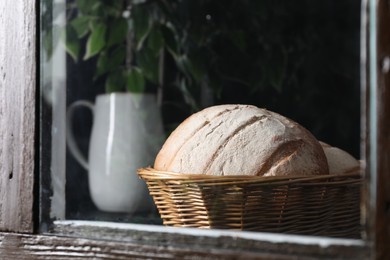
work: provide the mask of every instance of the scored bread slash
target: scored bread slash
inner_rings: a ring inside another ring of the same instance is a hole
[[[226,175],[277,176],[286,175],[320,175],[329,173],[327,159],[319,141],[305,128],[292,120],[274,112],[249,105],[231,104],[233,105],[224,105],[212,106],[190,116],[177,127],[167,139],[156,158],[154,166],[156,170],[193,174]]]

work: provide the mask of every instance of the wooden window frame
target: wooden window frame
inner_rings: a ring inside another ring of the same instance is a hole
[[[29,258],[44,259],[93,257],[126,259],[131,257],[166,258],[241,259],[264,258],[269,259],[316,258],[386,259],[390,259],[390,249],[387,245],[390,234],[390,124],[386,119],[390,118],[390,27],[390,2],[383,0],[362,0],[362,7],[362,98],[363,102],[362,131],[362,149],[367,160],[364,188],[362,192],[362,219],[366,232],[363,240],[322,238],[275,234],[154,227],[144,225],[126,224],[111,225],[101,223],[64,221],[55,223],[53,233],[39,234],[38,230],[39,216],[39,184],[38,161],[39,142],[37,138],[39,129],[38,74],[38,42],[39,28],[37,8],[39,1],[25,1],[1,0],[0,5],[0,214],[0,255],[6,259],[16,259]]]

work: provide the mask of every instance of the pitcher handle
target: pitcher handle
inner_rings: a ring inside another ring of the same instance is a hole
[[[67,145],[71,153],[74,157],[80,164],[80,165],[88,171],[89,167],[89,166],[88,162],[86,158],[81,152],[78,146],[77,145],[74,137],[72,123],[75,110],[80,107],[85,107],[90,109],[92,113],[92,117],[94,113],[94,107],[93,103],[90,102],[85,100],[80,100],[73,103],[68,107],[67,112],[67,120],[66,129],[67,137],[66,139]]]

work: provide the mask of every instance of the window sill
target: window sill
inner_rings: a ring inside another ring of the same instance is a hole
[[[223,230],[213,230],[186,228],[178,228],[148,225],[82,221],[55,221],[51,231],[33,238],[40,241],[34,248],[40,255],[45,247],[40,248],[39,244],[43,243],[47,248],[48,244],[54,247],[47,249],[52,253],[63,250],[71,250],[81,255],[94,254],[98,257],[102,250],[112,257],[116,256],[112,254],[120,251],[123,257],[136,256],[141,256],[185,259],[196,256],[200,259],[228,259],[235,258],[250,259],[256,258],[279,259],[298,259],[314,258],[319,259],[323,258],[336,259],[368,259],[370,250],[368,245],[364,240],[331,238],[308,236],[291,235],[251,232],[238,232]]]

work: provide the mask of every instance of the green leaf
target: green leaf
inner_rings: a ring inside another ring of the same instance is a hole
[[[96,2],[91,8],[91,13],[93,16],[100,17],[105,17],[106,15],[106,11],[107,11],[106,7],[103,3],[102,1],[96,1]]]
[[[135,34],[135,38],[137,46],[137,50],[139,50],[142,48],[144,40],[145,40],[150,30],[152,16],[150,16],[145,8],[140,7],[136,7],[135,9],[134,7],[132,14],[133,22],[133,26]]]
[[[170,28],[166,26],[162,26],[161,28],[161,32],[163,36],[164,40],[164,44],[172,56],[177,56],[178,50],[178,45],[176,40],[174,31]]]
[[[65,41],[65,45],[67,53],[72,57],[75,62],[77,62],[79,56],[80,48],[80,42],[77,36],[77,33],[73,27],[74,26],[68,25],[67,25],[63,35],[62,34],[63,40],[64,43]]]
[[[84,61],[94,56],[95,55],[104,48],[106,44],[105,37],[107,26],[103,23],[99,23],[94,29],[90,35],[87,41],[86,53],[84,57]]]
[[[127,31],[128,31],[128,27],[126,19],[122,18],[115,19],[109,24],[108,31],[108,41],[107,46],[110,47],[116,44],[121,43],[126,39]]]
[[[159,55],[160,51],[163,47],[164,43],[164,39],[160,29],[159,26],[154,26],[151,30],[150,32],[147,40],[148,46],[153,52],[155,56]]]
[[[84,14],[95,16],[99,16],[100,17],[104,15],[105,9],[104,3],[102,1],[94,0],[76,0],[76,5],[81,13]]]
[[[91,31],[97,30],[95,29],[102,23],[101,19],[99,19],[95,17],[91,17],[91,19],[89,21],[88,25]]]
[[[126,79],[123,70],[117,70],[115,71],[114,71],[108,75],[105,85],[105,88],[107,93],[118,92],[124,91],[126,87]]]
[[[98,58],[96,66],[96,72],[94,76],[94,80],[98,79],[100,77],[109,71],[108,61],[109,57],[108,59],[109,56],[106,51],[102,52],[101,52]]]
[[[106,16],[117,17],[117,18],[122,16],[123,8],[123,2],[125,1],[108,1],[104,2],[104,12]]]
[[[124,45],[120,46],[119,46],[111,52],[110,51],[110,56],[108,60],[108,67],[114,67],[123,65],[125,60],[126,54],[126,50]]]
[[[184,54],[184,55],[174,57],[175,59],[176,65],[179,70],[183,73],[184,73],[186,77],[190,77],[190,73],[189,66],[190,68],[190,63],[188,59],[187,55]]]
[[[118,69],[118,67],[122,66],[125,60],[125,55],[126,53],[125,46],[120,46],[108,53],[105,51],[100,54],[97,63],[97,71],[94,78],[95,80],[99,77],[103,75],[108,72]]]
[[[137,57],[138,65],[141,69],[145,78],[156,84],[158,83],[158,72],[159,66],[158,57],[155,56],[152,50],[148,48],[144,48],[144,49],[136,53]]]
[[[81,12],[86,14],[91,12],[91,7],[95,5],[96,4],[96,0],[76,0],[76,4],[78,8]]]
[[[134,68],[130,70],[127,75],[127,89],[129,92],[136,93],[142,93],[144,90],[145,84],[144,77],[142,74],[141,70],[137,68]]]
[[[71,21],[70,23],[74,28],[77,33],[78,38],[81,38],[85,36],[89,31],[89,22],[91,18],[87,16],[79,16]]]

